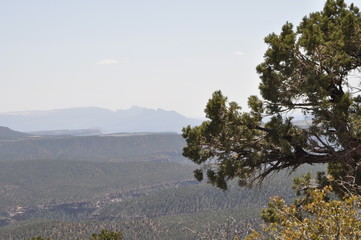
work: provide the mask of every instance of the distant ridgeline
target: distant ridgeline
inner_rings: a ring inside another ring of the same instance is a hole
[[[31,136],[28,134],[12,130],[10,128],[6,127],[4,127],[0,126],[0,139],[9,139],[7,140],[16,139],[20,139],[25,138]]]
[[[68,130],[85,129],[97,129],[105,133],[126,132],[175,132],[180,133],[183,127],[189,125],[197,125],[201,123],[201,120],[188,118],[174,111],[168,111],[160,109],[151,109],[135,107],[125,110],[112,111],[107,109],[91,107],[86,107],[82,108],[75,108],[44,111],[32,111],[26,112],[0,113],[0,126],[6,126],[18,131],[26,132],[37,131],[50,131],[62,129]]]
[[[86,136],[80,137],[64,135],[54,136],[40,136],[21,133],[5,127],[0,127],[0,161],[18,160],[45,159],[96,161],[110,161],[114,162],[129,161],[156,161],[185,162],[188,160],[182,156],[182,149],[185,145],[185,141],[180,135],[173,133],[133,133],[114,134],[95,136]],[[69,131],[64,132],[69,134]]]

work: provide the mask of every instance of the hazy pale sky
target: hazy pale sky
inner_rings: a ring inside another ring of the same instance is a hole
[[[323,9],[324,0],[318,0],[142,0],[61,0],[57,1],[41,0],[0,0],[0,112],[55,109],[73,107],[94,106],[112,109],[127,109],[134,105],[150,108],[162,108],[168,110],[173,110],[190,117],[203,117],[203,110],[207,101],[215,90],[222,90],[232,101],[236,101],[245,106],[249,95],[258,93],[259,80],[255,70],[256,65],[261,62],[266,46],[263,41],[264,37],[272,32],[279,32],[283,24],[288,21],[297,25],[306,14]]]

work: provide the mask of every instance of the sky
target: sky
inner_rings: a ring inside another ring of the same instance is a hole
[[[8,112],[94,106],[113,110],[126,109],[135,106],[157,109],[174,110],[188,117],[203,118],[205,105],[214,91],[220,90],[232,101],[236,101],[246,109],[248,95],[258,95],[259,79],[255,69],[262,61],[266,46],[263,40],[267,35],[273,32],[279,33],[282,25],[288,21],[296,25],[309,13],[322,10],[325,1],[319,0],[154,0],[60,0],[56,1],[42,0],[0,0],[0,112]]]

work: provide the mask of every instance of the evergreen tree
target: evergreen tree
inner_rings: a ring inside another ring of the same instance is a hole
[[[115,231],[102,230],[98,233],[93,233],[91,237],[87,240],[122,240],[123,238],[121,232]],[[46,239],[41,236],[37,236],[30,239],[28,240],[52,240],[49,238]]]
[[[317,189],[308,190],[308,201],[299,206],[292,204],[289,206],[285,204],[284,200],[278,197],[272,198],[268,206],[267,210],[263,212],[263,216],[270,224],[266,225],[261,231],[254,231],[245,238],[246,240],[277,239],[331,239],[349,240],[350,239],[361,239],[360,206],[361,202],[360,196],[351,195],[341,200],[328,200],[327,194],[330,194],[331,187],[326,187],[321,190]]]
[[[119,232],[113,232],[105,230],[102,230],[100,233],[96,234],[92,234],[92,237],[88,240],[122,240],[122,234]]]
[[[268,48],[264,55],[264,61],[256,67],[261,80],[259,87],[262,98],[254,96],[249,97],[249,112],[243,112],[237,103],[228,101],[221,91],[216,91],[206,106],[205,113],[208,120],[193,128],[189,126],[183,129],[183,135],[188,145],[184,149],[184,155],[201,166],[194,173],[197,180],[202,180],[204,173],[211,183],[223,189],[227,188],[227,179],[238,178],[240,185],[251,185],[255,182],[261,182],[266,176],[283,169],[295,169],[303,164],[311,164],[328,163],[328,171],[335,181],[350,184],[361,185],[361,97],[360,93],[361,49],[361,16],[358,8],[352,4],[348,6],[343,0],[327,0],[322,11],[309,14],[301,22],[296,29],[290,22],[283,26],[280,34],[273,33],[265,38]],[[305,118],[306,127],[295,124],[291,115],[300,114]],[[320,175],[319,180],[326,182],[325,176]]]

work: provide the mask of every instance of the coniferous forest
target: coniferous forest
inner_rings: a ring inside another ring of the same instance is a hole
[[[0,127],[0,239],[114,239],[152,239],[156,240],[207,239],[245,240],[274,239],[361,239],[360,209],[361,205],[361,106],[360,83],[361,61],[361,14],[358,7],[340,0],[326,0],[323,10],[306,15],[297,25],[287,22],[282,27],[280,33],[271,33],[264,39],[267,46],[263,61],[256,68],[260,81],[260,96],[249,96],[248,110],[231,101],[219,90],[214,92],[205,107],[206,120],[196,126],[184,126],[182,135],[171,133],[126,133],[92,136],[48,135],[25,134],[4,127]]]
[[[3,157],[0,162],[0,205],[2,206],[0,214],[0,239],[28,239],[35,236],[54,239],[87,239],[94,233],[105,229],[122,232],[124,239],[197,239],[207,236],[217,239],[221,235],[243,230],[245,234],[253,225],[257,226],[261,222],[260,208],[267,205],[268,199],[276,193],[290,201],[294,198],[291,188],[293,175],[285,171],[274,176],[260,187],[240,189],[235,181],[226,191],[212,187],[206,182],[199,182],[192,177],[196,166],[182,156],[182,149],[186,143],[179,134],[147,134],[140,135],[89,137],[58,136],[54,137],[39,137],[27,136],[5,137],[1,139],[1,148],[6,149],[8,158]],[[108,153],[95,155],[87,161],[82,152]],[[299,173],[306,173],[308,169],[302,169]],[[317,167],[322,170],[324,166]]]

